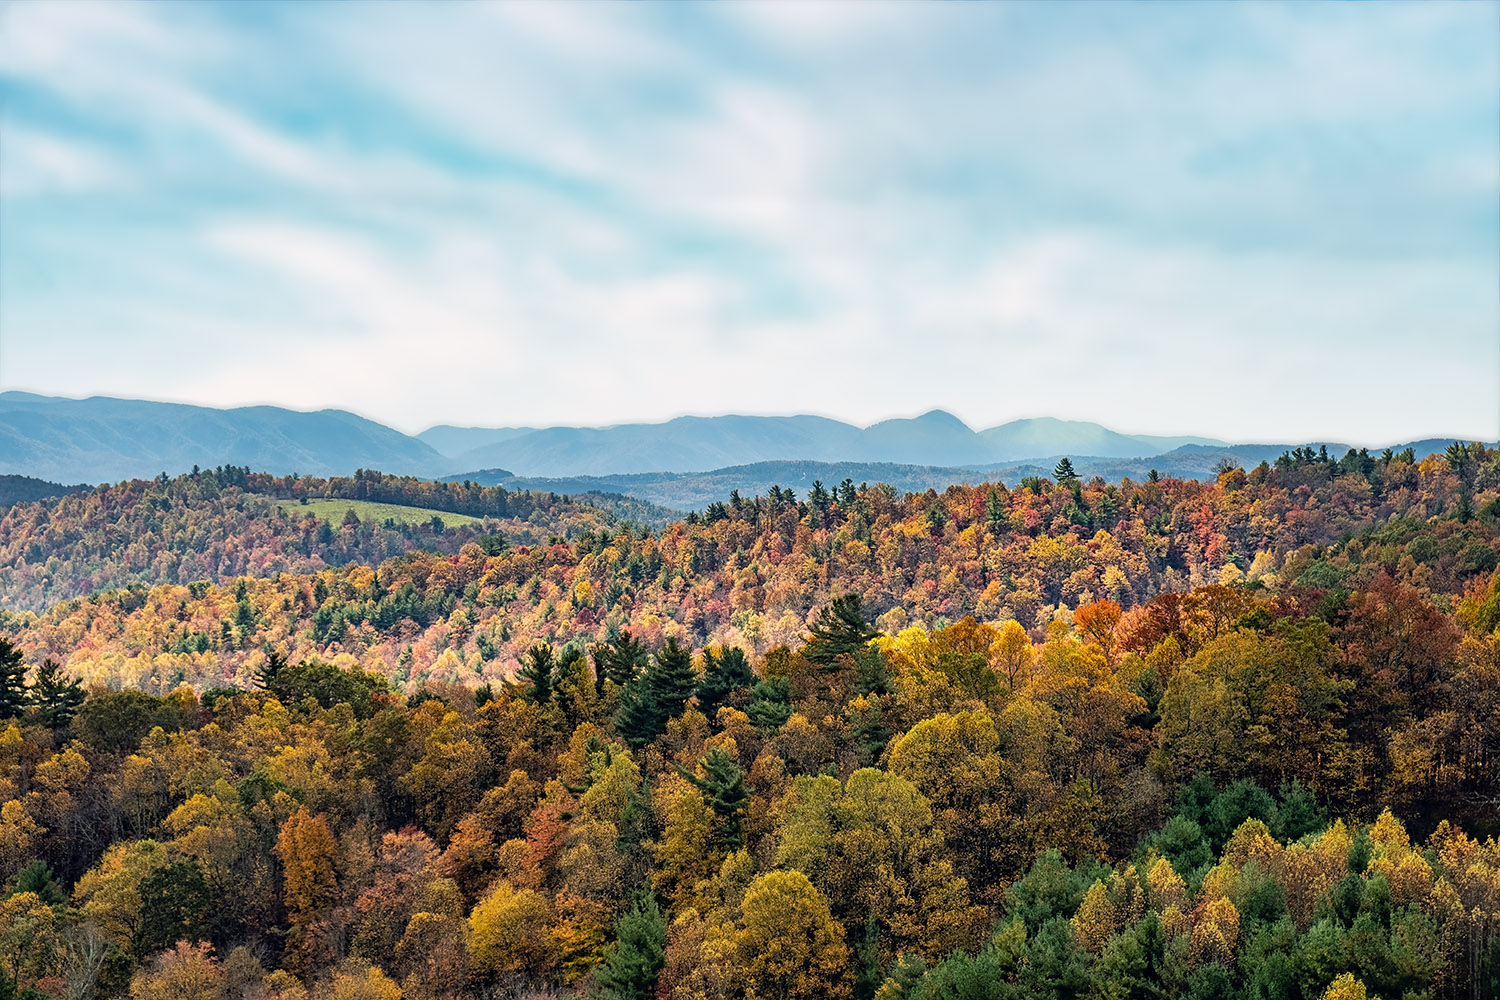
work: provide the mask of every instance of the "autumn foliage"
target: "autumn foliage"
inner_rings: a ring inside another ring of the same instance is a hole
[[[901,499],[878,487],[729,502],[658,532],[608,523],[558,543],[414,553],[380,563],[98,594],[4,620],[0,701],[0,996],[333,1000],[577,995],[604,998],[1278,997],[1455,998],[1494,995],[1500,975],[1500,575],[1496,571],[1494,456],[1452,473],[1441,460],[1344,470],[1337,463],[1292,462],[1219,481],[965,487]]]

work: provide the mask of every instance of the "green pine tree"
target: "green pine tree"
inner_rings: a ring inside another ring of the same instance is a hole
[[[1461,523],[1468,523],[1474,516],[1470,489],[1466,485],[1461,488],[1456,513],[1457,520]]]
[[[838,502],[840,507],[845,508],[853,508],[857,499],[857,491],[851,479],[845,478],[838,487]]]
[[[700,762],[702,777],[679,766],[677,770],[682,776],[703,793],[706,802],[717,816],[719,841],[734,851],[743,845],[742,819],[753,790],[745,786],[743,769],[723,748],[713,747]]]
[[[817,624],[812,627],[811,634],[802,652],[808,661],[823,667],[833,666],[840,655],[853,655],[881,633],[864,619],[861,598],[856,594],[847,594],[835,598],[831,603],[820,611]]]
[[[830,512],[835,500],[835,495],[826,489],[820,480],[815,480],[808,496],[808,502],[818,513],[820,523],[827,525]]]
[[[663,731],[658,728],[659,716],[654,705],[650,704],[644,684],[636,683],[625,689],[621,696],[615,716],[616,731],[633,747],[638,748],[647,744]]]
[[[1112,485],[1101,497],[1099,503],[1099,516],[1108,526],[1112,526],[1119,513],[1119,506],[1115,489]]]
[[[629,630],[622,630],[619,635],[610,645],[597,648],[595,652],[596,673],[602,671],[602,676],[597,679],[602,691],[602,679],[606,677],[620,687],[625,688],[633,684],[648,662],[648,654],[644,645],[633,638]]]
[[[998,490],[990,489],[986,503],[986,514],[988,523],[991,529],[999,532],[1004,530],[1008,525],[1008,516],[1005,504],[1001,498]]]
[[[772,677],[759,682],[752,691],[752,699],[746,711],[751,723],[762,736],[770,736],[780,729],[790,718],[792,707],[790,683],[785,677]]]
[[[67,902],[67,897],[57,882],[55,873],[49,864],[41,860],[34,860],[20,871],[9,887],[8,894],[12,895],[27,892],[35,893],[47,906],[59,906]]]
[[[28,700],[38,711],[42,724],[55,731],[66,728],[86,700],[86,695],[80,682],[68,679],[61,675],[61,666],[49,657],[36,670],[34,679],[28,695]]]
[[[1453,473],[1459,477],[1461,481],[1467,481],[1471,470],[1470,452],[1465,444],[1455,441],[1446,449],[1445,456]]]
[[[6,639],[0,638],[0,719],[20,717],[25,708],[28,700],[25,682],[26,670],[21,651]]]
[[[530,684],[530,699],[538,704],[547,704],[551,699],[555,665],[554,651],[550,645],[538,644],[527,650],[522,666],[517,672],[518,678]]]
[[[698,679],[693,669],[691,653],[672,638],[652,658],[643,675],[624,692],[616,719],[617,729],[633,746],[643,746],[664,732],[668,721],[680,715],[696,691]]]
[[[727,702],[736,692],[748,689],[755,684],[756,679],[743,650],[737,647],[719,648],[709,647],[704,650],[704,675],[697,689],[698,708],[710,719],[714,718],[719,708]]]
[[[1060,485],[1074,482],[1079,478],[1069,457],[1063,456],[1056,465],[1053,472],[1054,480]]]
[[[681,646],[673,637],[654,655],[652,664],[647,673],[647,681],[654,700],[663,712],[666,720],[680,715],[696,691],[698,678],[694,669],[690,650]]]
[[[861,695],[881,695],[889,693],[891,686],[891,680],[885,657],[878,645],[868,644],[853,654],[855,669],[855,692]]]
[[[267,654],[267,660],[257,672],[255,684],[258,688],[269,691],[273,691],[280,673],[287,667],[288,661],[284,653],[277,651],[272,651]]]
[[[647,894],[637,899],[631,910],[621,915],[616,924],[616,941],[609,949],[594,975],[597,995],[605,1000],[644,1000],[654,994],[658,976],[665,963],[666,922],[653,896]]]

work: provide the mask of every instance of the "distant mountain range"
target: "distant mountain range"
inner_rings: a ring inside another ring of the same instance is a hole
[[[1062,453],[1110,457],[1137,457],[1159,454],[1187,444],[1222,446],[1224,442],[1202,437],[1168,437],[1122,434],[1093,423],[1044,418],[1019,420],[977,432],[944,410],[935,410],[918,417],[886,420],[865,428],[816,416],[766,417],[744,416],[682,417],[658,424],[627,424],[601,428],[560,427],[495,429],[436,427],[417,436],[466,469],[502,467],[524,477],[606,476],[652,471],[697,472],[778,460],[976,466]]]
[[[279,474],[342,475],[360,467],[435,477],[454,470],[448,459],[423,442],[378,423],[341,410],[302,412],[271,406],[218,409],[193,405],[99,397],[77,400],[12,391],[0,393],[0,473],[16,473],[50,480],[100,482],[184,472],[196,466],[236,465]]]
[[[748,496],[775,483],[794,489],[814,481],[884,481],[903,489],[941,488],[956,482],[1015,481],[1028,474],[1048,475],[1059,456],[1068,455],[1083,475],[1143,477],[1150,468],[1182,478],[1206,478],[1223,457],[1250,466],[1305,443],[1232,444],[1206,437],[1123,434],[1095,423],[1044,418],[1018,420],[977,432],[942,410],[864,427],[816,416],[764,417],[755,416],[683,417],[657,424],[626,424],[609,427],[487,428],[436,426],[413,437],[343,410],[304,412],[269,406],[218,409],[193,405],[99,397],[77,400],[12,391],[0,393],[0,472],[62,482],[104,482],[230,464],[281,474],[336,475],[363,468],[428,478],[448,478],[573,493],[594,490],[624,494],[679,509],[695,508],[736,488]],[[1444,449],[1451,438],[1433,438],[1409,443],[1421,455]],[[1349,446],[1327,441],[1329,452],[1340,456]]]

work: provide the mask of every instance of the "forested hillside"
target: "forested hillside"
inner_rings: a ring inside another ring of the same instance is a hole
[[[407,686],[429,679],[474,683],[509,677],[526,649],[536,642],[603,641],[626,629],[653,646],[671,637],[696,648],[715,643],[741,646],[757,654],[799,640],[816,610],[838,593],[858,593],[882,629],[893,634],[910,624],[940,626],[971,614],[980,621],[1015,619],[1034,634],[1081,603],[1108,598],[1128,609],[1160,593],[1213,583],[1334,590],[1365,585],[1383,574],[1450,609],[1453,599],[1500,562],[1500,474],[1494,452],[1474,451],[1455,474],[1447,459],[1325,462],[1309,455],[1279,467],[1227,471],[1216,484],[1171,480],[1137,483],[1028,480],[1011,489],[990,485],[900,497],[887,487],[818,486],[801,500],[781,488],[754,500],[732,497],[659,532],[603,526],[589,508],[560,507],[592,519],[570,544],[519,544],[502,552],[465,544],[451,554],[412,551],[376,566],[352,559],[339,568],[238,577],[220,586],[179,585],[106,592],[68,601],[37,615],[11,615],[8,627],[24,648],[57,658],[91,683],[130,684],[163,694],[179,684],[248,683],[272,647],[292,656],[346,656]],[[433,491],[482,494],[477,488],[386,479],[378,482],[411,484],[410,492],[374,492],[351,480],[342,492],[437,505]],[[374,527],[303,522],[298,534],[266,544],[292,547],[332,534],[332,545],[353,545]],[[316,496],[330,487],[319,481],[300,480]],[[530,494],[515,502],[550,504],[547,495]],[[270,489],[251,477],[254,493]]]
[[[601,998],[1223,998],[1309,1000],[1489,997],[1500,987],[1500,502],[1497,454],[1460,447],[1444,458],[1290,455],[1276,466],[1224,472],[1217,482],[1082,483],[1061,463],[1053,480],[905,496],[854,484],[724,502],[660,532],[598,528],[566,543],[407,554],[379,565],[112,592],[5,619],[0,661],[0,851],[0,989],[34,996],[326,1000],[588,995]]]
[[[668,512],[623,497],[599,495],[575,498],[359,472],[350,478],[276,477],[231,466],[166,479],[129,481],[0,510],[0,608],[39,610],[60,601],[130,584],[217,582],[243,576],[272,577],[281,573],[312,573],[326,566],[376,564],[404,552],[419,550],[450,554],[477,540],[494,547],[496,533],[515,544],[536,544],[609,528],[620,518],[658,523]],[[441,522],[347,518],[341,509],[335,523],[283,501],[327,500],[396,504],[484,519],[486,523],[445,529]]]
[[[1015,483],[1029,477],[1048,477],[1060,455],[1054,451],[1051,456],[998,465],[990,463],[961,467],[842,461],[779,460],[716,469],[701,473],[663,472],[553,478],[516,475],[508,470],[481,468],[448,479],[456,481],[466,480],[518,490],[554,492],[576,495],[600,492],[625,495],[679,510],[700,509],[735,489],[746,495],[766,492],[773,485],[805,493],[816,480],[831,484],[845,479],[891,484],[900,492],[923,492],[929,488],[941,491],[954,484]],[[1292,449],[1281,446],[1255,445],[1212,446],[1185,445],[1166,453],[1140,458],[1070,457],[1076,472],[1086,480],[1097,476],[1106,480],[1145,479],[1154,471],[1160,477],[1214,481],[1225,464],[1252,467],[1263,461],[1270,462]],[[1418,441],[1417,456],[1445,449],[1446,442]],[[1336,454],[1347,453],[1346,446],[1329,448]],[[1327,446],[1310,446],[1315,453]]]
[[[91,487],[83,485],[67,486],[27,476],[13,475],[0,475],[0,508],[8,507],[14,504],[35,501],[67,494],[88,491]]]

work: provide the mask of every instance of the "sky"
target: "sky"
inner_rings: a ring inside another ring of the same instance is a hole
[[[1500,432],[1500,4],[1467,4],[570,4],[78,3],[0,5],[0,388],[202,402],[346,408],[411,432],[433,425],[615,424],[692,413],[817,413],[861,423],[943,407],[978,429],[1028,415],[1094,420],[1124,431],[1203,434],[1239,441],[1329,438],[1371,444],[1435,434],[1493,438]]]

